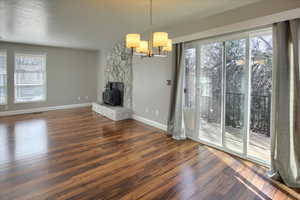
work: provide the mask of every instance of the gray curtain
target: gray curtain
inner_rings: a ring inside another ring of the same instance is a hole
[[[184,83],[183,85],[184,77],[184,67],[183,52],[184,48],[183,43],[179,43],[174,45],[173,63],[173,67],[172,78],[173,82],[171,92],[171,99],[169,112],[168,125],[168,133],[172,135],[173,138],[179,140],[186,139],[186,135],[184,126],[183,115],[183,91]]]
[[[270,175],[274,177],[280,177],[289,187],[300,187],[300,78],[300,72],[299,59],[300,53],[299,49],[300,37],[300,19],[293,19],[295,20],[286,21],[274,24],[273,28],[274,38],[273,36],[274,46],[274,59],[273,82],[273,95],[272,118],[272,142],[271,165],[271,170]]]

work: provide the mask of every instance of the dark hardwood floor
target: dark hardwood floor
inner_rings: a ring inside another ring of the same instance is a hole
[[[217,200],[226,199],[230,200],[263,199],[267,200],[276,199],[299,199],[299,192],[288,188],[279,183],[268,180],[264,174],[267,169],[190,140],[182,141],[173,140],[162,131],[133,120],[114,122],[92,112],[90,108],[74,109],[33,114],[5,117],[0,118],[0,200],[25,199],[105,199],[109,200],[118,199],[130,200],[139,199],[192,199]]]

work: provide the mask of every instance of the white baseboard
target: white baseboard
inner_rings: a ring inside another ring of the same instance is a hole
[[[83,107],[87,107],[92,105],[92,103],[83,103],[81,104],[74,104],[58,106],[49,107],[45,107],[29,109],[20,110],[6,111],[2,111],[0,112],[0,116],[9,116],[14,115],[25,114],[41,112],[56,110],[67,109]]]
[[[154,127],[158,128],[162,130],[167,131],[167,125],[162,124],[148,119],[134,114],[133,116],[132,114],[132,117],[133,119],[141,122]]]

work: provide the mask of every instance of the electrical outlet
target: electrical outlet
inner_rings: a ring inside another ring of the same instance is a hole
[[[76,98],[80,101],[81,99],[80,95],[79,97]]]
[[[85,99],[88,100],[89,98],[89,96],[85,96]]]
[[[155,112],[156,117],[157,116],[159,116],[159,111],[157,109]]]
[[[149,108],[146,108],[145,111],[147,114],[149,112]]]

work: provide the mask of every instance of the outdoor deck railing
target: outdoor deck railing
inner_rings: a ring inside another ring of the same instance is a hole
[[[271,95],[266,95],[252,94],[251,97],[250,120],[250,130],[253,132],[270,136],[270,124],[271,102]],[[225,121],[226,126],[230,126],[236,128],[244,128],[245,98],[243,93],[231,93],[226,93]],[[220,95],[215,95],[212,97],[200,97],[200,103],[201,105],[200,114],[202,118],[206,118],[209,122],[213,122],[220,123],[220,118],[221,112],[220,103],[221,105]],[[185,100],[185,106],[190,107],[194,106],[193,97],[186,95]]]
[[[250,120],[250,130],[253,132],[263,134],[270,137],[270,123],[271,101],[271,95],[266,95],[252,94],[251,97]],[[243,127],[244,121],[245,106],[244,105],[244,94],[240,93],[226,93],[226,125],[231,126],[237,128]]]

